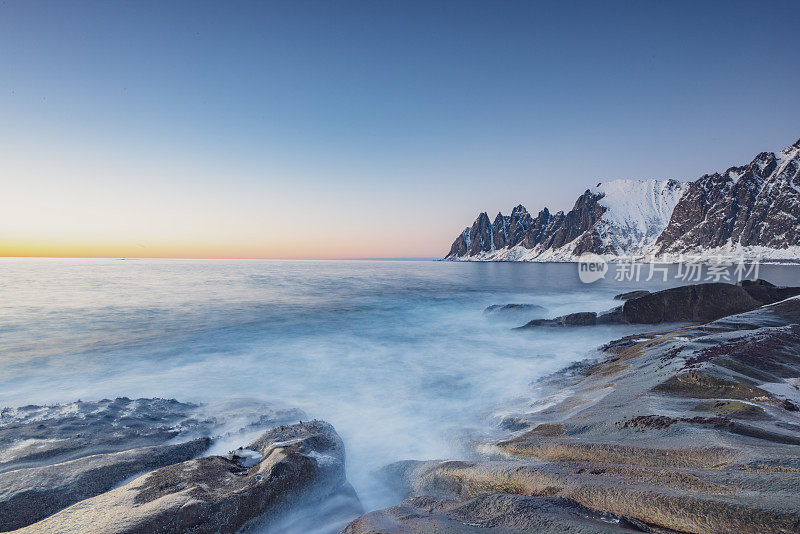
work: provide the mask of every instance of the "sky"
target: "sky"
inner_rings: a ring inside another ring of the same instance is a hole
[[[799,2],[690,2],[330,1],[215,2],[0,0],[0,256],[287,258],[441,257],[481,210],[493,215],[522,202],[530,211],[568,209],[586,188],[613,178],[673,178],[687,180],[750,161],[758,152],[779,150],[800,138]]]

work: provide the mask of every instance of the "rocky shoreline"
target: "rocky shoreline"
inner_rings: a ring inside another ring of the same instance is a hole
[[[447,532],[753,532],[800,532],[800,384],[800,299],[792,298],[706,323],[620,339],[604,346],[602,360],[574,366],[545,380],[540,386],[558,394],[553,405],[510,416],[507,427],[518,429],[506,439],[486,444],[484,461],[407,461],[387,467],[384,476],[408,498],[396,507],[367,514],[350,525],[346,532],[353,534],[424,531]]]
[[[259,405],[261,417],[241,424],[242,429],[270,428],[226,455],[208,455],[224,415],[210,416],[196,405],[161,399],[121,399],[1,410],[0,420],[0,531],[41,532],[230,532],[273,529],[292,510],[333,500],[337,503],[322,520],[351,534],[409,532],[697,532],[800,532],[800,299],[795,291],[762,283],[621,296],[626,306],[648,318],[664,317],[664,309],[690,307],[695,323],[622,338],[603,346],[599,360],[578,363],[537,383],[538,388],[553,395],[501,420],[503,438],[476,444],[473,458],[403,461],[385,467],[379,475],[402,501],[394,507],[365,514],[345,475],[345,447],[331,424],[306,420],[302,411]],[[537,313],[537,307],[495,306],[487,314]]]

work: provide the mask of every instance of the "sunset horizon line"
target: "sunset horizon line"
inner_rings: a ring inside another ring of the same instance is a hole
[[[368,256],[360,257],[282,257],[256,256],[83,256],[61,255],[0,255],[0,259],[93,259],[126,260],[172,259],[177,260],[258,260],[281,261],[326,261],[371,260],[375,261],[382,260],[437,260],[441,258],[426,256],[394,256],[372,257]]]

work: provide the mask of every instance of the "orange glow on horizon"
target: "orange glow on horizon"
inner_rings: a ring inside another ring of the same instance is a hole
[[[204,244],[163,244],[146,246],[138,244],[87,243],[75,242],[10,242],[6,240],[0,243],[0,258],[30,257],[47,258],[163,258],[186,259],[240,259],[319,260],[377,258],[389,258],[397,256],[397,252],[392,250],[377,248],[365,251],[363,247],[349,246],[340,242],[334,246],[302,249],[298,247],[260,247],[236,245]],[[420,254],[413,257],[431,257],[431,255]]]

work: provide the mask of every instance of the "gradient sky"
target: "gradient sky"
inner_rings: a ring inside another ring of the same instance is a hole
[[[615,178],[691,178],[749,161],[759,151],[780,149],[800,138],[799,2],[447,2],[303,2],[89,2],[5,0],[0,9],[0,255],[320,258],[442,256],[458,233],[482,211],[507,213],[519,202],[530,209],[569,209],[580,192],[599,181]]]

